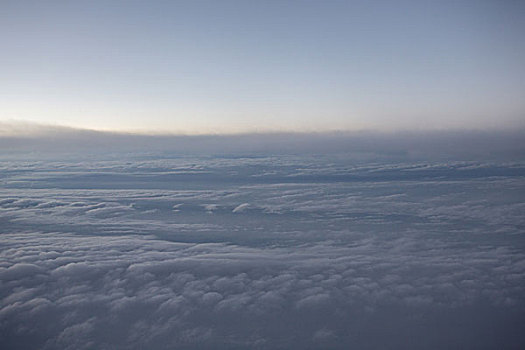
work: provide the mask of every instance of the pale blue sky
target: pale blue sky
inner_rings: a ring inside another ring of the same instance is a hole
[[[0,8],[0,121],[21,120],[50,124],[110,130],[199,133],[286,130],[290,131],[379,129],[506,128],[523,124],[525,116],[525,3],[521,1],[129,1],[2,1]]]

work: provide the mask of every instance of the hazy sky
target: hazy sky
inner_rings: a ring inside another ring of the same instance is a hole
[[[350,129],[501,128],[524,124],[525,109],[525,1],[140,1],[0,1],[0,7],[0,121],[19,120],[96,129],[198,133],[281,130],[300,131]]]

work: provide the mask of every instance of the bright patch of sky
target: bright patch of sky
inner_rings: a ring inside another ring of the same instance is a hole
[[[0,46],[0,121],[20,120],[45,124],[119,131],[151,131],[192,133],[266,131],[310,131],[376,129],[477,128],[486,129],[523,125],[525,109],[525,40],[525,5],[519,1],[328,1],[88,1],[3,1],[0,5]]]

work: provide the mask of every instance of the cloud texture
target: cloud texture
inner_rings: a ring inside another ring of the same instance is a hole
[[[459,162],[453,163],[354,163],[338,157],[327,159],[300,156],[251,158],[186,158],[98,161],[4,161],[0,194],[0,341],[2,348],[77,349],[143,349],[328,348],[470,349],[519,348],[525,343],[525,329],[524,165],[520,163]]]

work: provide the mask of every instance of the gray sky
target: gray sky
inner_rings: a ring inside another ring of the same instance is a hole
[[[0,2],[0,121],[22,120],[45,124],[118,131],[204,133],[271,131],[317,131],[370,129],[393,130],[466,128],[471,129],[508,128],[523,124],[525,108],[525,4],[520,1],[135,1],[4,1]]]

